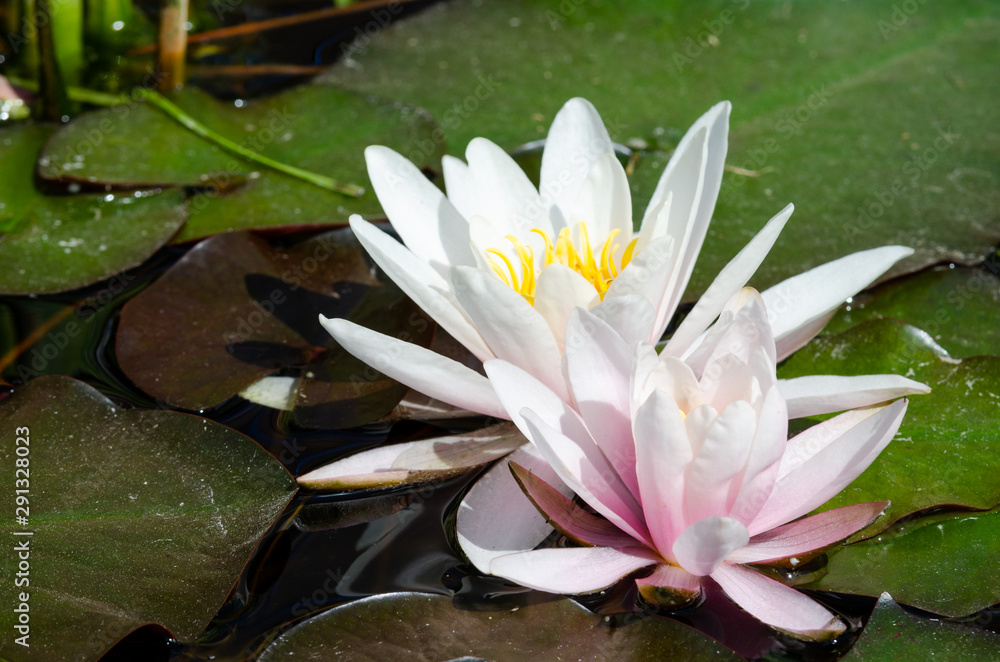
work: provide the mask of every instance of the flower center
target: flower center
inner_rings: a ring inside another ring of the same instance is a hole
[[[597,248],[590,245],[586,223],[579,222],[579,247],[574,243],[571,228],[562,228],[554,241],[549,234],[538,228],[530,230],[541,237],[544,242],[544,253],[540,264],[536,270],[534,250],[524,244],[516,237],[510,234],[505,237],[513,246],[520,265],[521,278],[514,264],[504,252],[494,248],[486,249],[487,258],[494,271],[503,281],[522,295],[533,305],[538,273],[551,264],[562,264],[577,272],[593,285],[602,300],[613,279],[625,268],[632,259],[637,238],[631,240],[626,246],[617,265],[614,256],[621,245],[613,241],[621,231],[615,228]]]

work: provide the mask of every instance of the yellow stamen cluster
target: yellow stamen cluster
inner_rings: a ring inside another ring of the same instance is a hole
[[[631,261],[637,239],[631,240],[625,248],[617,266],[614,257],[620,246],[613,241],[621,230],[615,228],[604,241],[597,257],[590,243],[586,225],[581,222],[579,228],[580,249],[574,245],[571,228],[562,228],[554,242],[544,230],[536,228],[531,231],[541,237],[545,244],[543,260],[536,272],[533,248],[525,245],[515,236],[507,234],[506,239],[512,243],[521,268],[517,269],[505,253],[495,248],[487,249],[489,263],[499,277],[533,304],[538,272],[551,264],[562,264],[576,271],[593,285],[602,299],[612,281]],[[519,279],[518,270],[523,275]]]

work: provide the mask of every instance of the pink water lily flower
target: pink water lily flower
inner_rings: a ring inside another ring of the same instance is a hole
[[[849,411],[814,426],[788,441],[788,408],[775,375],[775,341],[762,298],[748,287],[729,299],[717,323],[685,360],[657,352],[646,342],[633,351],[609,325],[581,308],[572,313],[567,328],[566,361],[571,397],[569,403],[525,371],[500,359],[485,363],[491,382],[512,418],[556,474],[597,516],[570,501],[532,472],[514,468],[522,489],[555,527],[582,546],[532,550],[494,557],[489,572],[535,589],[564,594],[583,594],[605,589],[629,573],[648,568],[653,573],[636,580],[645,595],[696,596],[702,578],[711,577],[733,601],[760,620],[781,630],[812,638],[832,637],[845,629],[837,617],[809,597],[745,565],[799,557],[843,539],[873,521],[888,505],[884,502],[858,504],[799,519],[826,502],[859,475],[892,439],[905,412],[906,401]]]

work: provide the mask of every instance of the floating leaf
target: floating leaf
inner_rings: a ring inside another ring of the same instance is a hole
[[[1000,355],[1000,327],[997,323],[997,312],[1000,308],[1000,278],[989,269],[998,267],[994,258],[983,268],[952,268],[942,266],[890,282],[854,297],[850,309],[840,311],[825,329],[826,334],[844,331],[868,319],[887,317],[906,322],[926,332],[952,355],[963,357],[985,354]]]
[[[364,599],[330,610],[295,627],[276,640],[258,659],[262,662],[271,662],[288,658],[303,659],[343,656],[348,659],[375,662],[386,660],[442,661],[465,657],[494,660],[533,659],[660,661],[701,659],[736,660],[740,658],[709,638],[675,621],[661,617],[650,617],[619,627],[605,625],[600,617],[565,599],[523,606],[510,611],[465,611],[454,608],[452,599],[442,596],[405,593],[396,593]]]
[[[363,47],[332,68],[326,79],[362,92],[395,98],[427,108],[442,123],[452,153],[459,154],[474,136],[486,136],[509,150],[544,135],[557,109],[572,96],[588,97],[601,112],[613,138],[639,149],[632,183],[635,213],[641,215],[672,149],[688,126],[714,103],[729,98],[734,106],[728,163],[744,174],[726,173],[720,202],[687,296],[700,294],[719,270],[771,216],[789,202],[797,203],[797,212],[753,282],[763,288],[832,258],[892,242],[915,246],[917,254],[894,268],[895,274],[945,259],[979,263],[1000,239],[995,209],[1000,205],[999,133],[985,131],[1000,100],[993,60],[982,56],[1000,46],[994,8],[975,1],[920,5],[916,15],[902,14],[896,0],[838,5],[835,11],[825,3],[774,4],[728,0],[701,3],[630,1],[544,3],[465,0],[439,5],[400,25],[364,40]]]
[[[247,437],[205,419],[175,412],[122,410],[85,384],[59,375],[34,379],[0,403],[0,425],[10,441],[0,448],[0,459],[9,469],[0,481],[8,495],[25,489],[27,522],[15,523],[13,513],[0,524],[5,540],[28,546],[25,592],[30,616],[30,654],[44,660],[94,659],[130,631],[150,623],[160,623],[183,641],[199,637],[226,597],[259,540],[291,498],[294,484],[281,465]],[[6,635],[4,653],[15,654],[11,639],[18,616],[12,595],[0,618]],[[4,577],[13,578],[19,561],[15,553],[3,555]],[[15,460],[25,471],[15,475]]]
[[[176,191],[158,194],[142,192],[120,194],[44,195],[36,188],[33,180],[36,160],[43,145],[55,129],[42,125],[11,127],[0,132],[3,158],[0,162],[0,179],[4,182],[0,201],[0,294],[34,294],[66,291],[94,283],[142,263],[171,238],[185,222],[186,210],[182,194]]]
[[[356,200],[244,160],[193,134],[164,113],[141,101],[84,114],[57,133],[46,147],[38,169],[43,178],[131,186],[137,183],[204,187],[190,202],[191,218],[175,241],[185,241],[232,230],[290,225],[345,223],[352,212],[378,218],[381,212],[372,190]],[[369,144],[386,144],[414,158],[418,164],[438,168],[444,141],[433,120],[421,110],[400,104],[378,103],[330,86],[309,85],[246,104],[242,109],[216,100],[192,87],[179,92],[170,99],[205,126],[230,140],[280,162],[368,188],[363,152]]]
[[[997,572],[1000,544],[1000,512],[968,515],[936,515],[900,523],[872,539],[832,549],[828,554],[829,562],[821,576],[803,587],[840,592],[876,596],[884,591],[892,594],[899,602],[947,616],[963,616],[1000,602],[1000,576]]]
[[[846,662],[881,662],[888,660],[940,658],[940,659],[989,662],[1000,658],[1000,642],[995,635],[970,627],[938,621],[930,621],[910,615],[896,603],[888,593],[883,593],[859,640],[842,660]]]
[[[193,410],[214,406],[275,373],[291,371],[287,376],[294,377],[295,417],[299,424],[310,427],[351,427],[372,421],[391,410],[407,390],[343,351],[318,323],[318,316],[347,317],[360,324],[426,346],[434,329],[409,299],[371,266],[349,228],[315,236],[286,248],[275,248],[260,238],[244,233],[219,235],[197,245],[156,282],[123,308],[115,351],[122,369],[139,388],[168,404]]]
[[[778,370],[779,377],[787,378],[813,374],[853,375],[887,373],[901,374],[931,386],[932,393],[912,396],[898,435],[862,475],[826,504],[823,509],[877,500],[892,500],[886,516],[875,523],[877,529],[911,512],[944,504],[957,504],[986,510],[1000,504],[1000,434],[995,417],[1000,399],[1000,358],[989,356],[959,360],[951,358],[928,335],[911,326],[887,319],[869,321],[841,334],[817,338],[793,355]],[[874,533],[869,527],[862,535]]]

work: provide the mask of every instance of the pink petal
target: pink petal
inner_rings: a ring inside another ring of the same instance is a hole
[[[681,356],[721,312],[729,299],[745,285],[768,253],[793,211],[795,206],[789,204],[769,221],[765,226],[719,273],[671,338],[664,351],[669,356]]]
[[[747,401],[736,401],[727,407],[713,421],[686,472],[684,505],[686,522],[696,522],[712,516],[728,515],[731,499],[739,485],[738,480],[748,460],[756,429],[756,413]]]
[[[708,517],[694,523],[681,532],[674,544],[672,549],[674,557],[682,568],[691,574],[699,577],[712,574],[731,553],[747,544],[749,537],[746,527],[740,521],[727,517]]]
[[[733,563],[752,563],[772,561],[818,550],[841,540],[868,525],[883,513],[889,501],[863,503],[835,509],[795,521],[754,536],[746,546],[730,554],[727,560]]]
[[[607,462],[593,441],[578,443],[547,424],[528,408],[520,412],[526,426],[526,434],[564,482],[595,510],[641,543],[652,546],[652,542],[643,519],[643,513],[635,498]]]
[[[633,426],[636,449],[636,472],[644,512],[649,514],[646,521],[656,548],[665,559],[672,560],[672,546],[676,537],[687,524],[683,508],[684,475],[693,455],[684,421],[676,404],[663,390],[656,389],[636,411]]]
[[[442,274],[453,265],[472,265],[474,261],[469,248],[468,223],[436,186],[411,162],[387,147],[375,145],[366,148],[365,155],[369,176],[382,207],[394,228],[408,248],[423,260],[436,268]]]
[[[748,362],[756,349],[761,346],[774,364],[776,358],[774,340],[768,318],[768,313],[760,296],[753,288],[743,288],[728,300],[723,312],[718,322],[711,327],[683,359],[697,375],[702,375],[708,365],[714,361],[732,354],[743,362]]]
[[[810,639],[829,639],[844,631],[846,627],[835,615],[807,596],[757,572],[739,565],[723,563],[711,576],[720,586],[730,599],[759,620],[777,629]]]
[[[555,528],[574,541],[583,545],[621,548],[635,545],[635,540],[605,519],[594,515],[577,505],[536,475],[512,460],[508,464],[512,474],[524,493]]]
[[[605,547],[542,549],[504,556],[494,559],[490,565],[491,574],[508,579],[526,587],[551,593],[570,594],[582,594],[591,593],[607,588],[629,573],[659,562],[655,556],[640,548],[617,549]]]
[[[481,571],[488,572],[492,560],[497,557],[533,549],[552,532],[552,528],[523,492],[511,474],[506,461],[501,461],[484,473],[473,485],[460,504],[456,516],[456,536],[462,552]],[[563,495],[573,494],[531,444],[525,444],[508,457],[527,468]]]
[[[456,297],[496,357],[509,362],[536,376],[561,398],[568,400],[569,396],[561,370],[561,356],[555,339],[547,322],[522,296],[490,274],[476,268],[458,267],[451,271]]]
[[[907,400],[900,400],[884,407],[850,411],[816,425],[790,440],[780,467],[777,480],[767,502],[749,527],[753,536],[806,514],[824,503],[843,489],[867,468],[895,435],[905,412]]]
[[[427,395],[460,408],[500,418],[509,418],[488,379],[464,365],[431,350],[371,330],[344,319],[331,319],[319,315],[320,323],[345,350],[389,377]]]
[[[773,488],[777,475],[781,458],[786,448],[788,433],[788,418],[785,403],[777,387],[773,385],[765,395],[758,413],[757,429],[746,467],[742,476],[740,488],[730,512],[731,516],[746,524],[752,522],[766,502]]]
[[[908,395],[930,393],[930,387],[899,375],[888,374],[853,376],[814,375],[779,381],[779,386],[788,403],[790,418],[806,417],[872,405]]]
[[[585,310],[577,309],[572,312],[567,328],[565,364],[566,375],[574,402],[592,436],[612,466],[632,493],[638,498],[638,487],[635,475],[635,445],[632,437],[629,392],[633,353],[618,334],[600,319]]]

